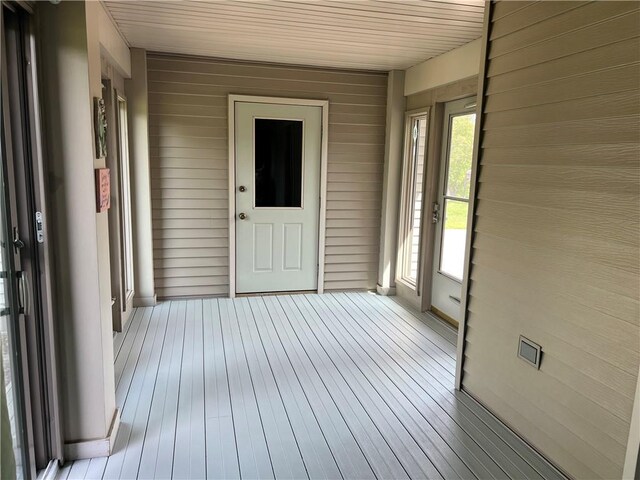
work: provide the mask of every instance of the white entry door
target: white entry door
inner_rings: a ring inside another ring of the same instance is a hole
[[[475,98],[469,98],[445,104],[442,146],[441,172],[437,202],[433,210],[437,225],[434,253],[431,309],[445,317],[459,323],[461,319],[461,295],[467,232],[471,172],[475,129]]]
[[[236,227],[236,293],[249,293],[317,290],[318,268],[318,253],[322,107],[297,105],[235,102],[235,131],[236,177],[235,181]]]

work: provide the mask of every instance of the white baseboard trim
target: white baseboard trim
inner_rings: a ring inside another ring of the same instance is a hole
[[[383,287],[380,285],[376,285],[376,290],[379,295],[386,296],[395,296],[396,294],[396,287]]]
[[[64,449],[65,461],[86,459],[98,457],[107,457],[111,455],[120,423],[120,410],[116,409],[108,434],[105,438],[65,444]]]
[[[133,300],[133,306],[136,307],[149,307],[157,305],[157,296],[155,293],[153,296],[145,297],[134,297]]]

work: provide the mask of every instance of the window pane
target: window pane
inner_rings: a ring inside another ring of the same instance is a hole
[[[412,132],[412,157],[414,166],[413,170],[411,216],[409,223],[410,227],[410,240],[408,260],[409,262],[407,276],[416,282],[418,269],[420,244],[420,229],[422,212],[423,190],[423,184],[425,161],[425,150],[427,123],[426,115],[413,119]]]
[[[463,198],[469,198],[474,135],[475,127],[475,114],[470,114],[454,116],[451,120],[451,132],[448,169],[447,174],[447,195]]]
[[[133,252],[132,229],[132,216],[130,176],[129,146],[128,139],[127,106],[126,101],[119,99],[118,104],[119,126],[118,139],[120,151],[120,174],[121,196],[121,228],[123,245],[124,277],[123,304],[125,304],[129,294],[134,288]]]
[[[302,147],[303,125],[302,121],[268,119],[255,119],[255,207],[302,207]]]
[[[441,250],[440,267],[441,272],[461,281],[463,276],[467,226],[468,202],[452,200],[447,199],[445,202],[444,219]]]

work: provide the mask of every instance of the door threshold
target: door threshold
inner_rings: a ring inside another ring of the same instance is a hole
[[[431,307],[429,311],[440,319],[444,321],[457,330],[459,327],[459,322],[454,319],[443,312],[432,306]]]
[[[300,290],[298,291],[287,291],[265,292],[238,293],[236,293],[236,297],[249,297],[272,296],[295,295],[318,294],[317,290]]]

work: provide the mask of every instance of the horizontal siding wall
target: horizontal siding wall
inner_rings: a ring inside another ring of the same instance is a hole
[[[639,296],[640,258],[640,21],[639,2],[497,2],[492,11],[485,86],[484,111],[466,339],[463,386],[569,474],[577,478],[621,478],[640,359]],[[542,345],[544,354],[539,372],[516,357],[518,336],[523,335]]]
[[[329,99],[329,127],[327,216],[325,270],[325,290],[375,288],[377,271],[385,130],[387,74],[274,66],[155,54],[148,54],[149,124],[152,188],[155,278],[158,297],[227,295],[229,291],[228,236],[228,94],[236,94],[323,99]]]

